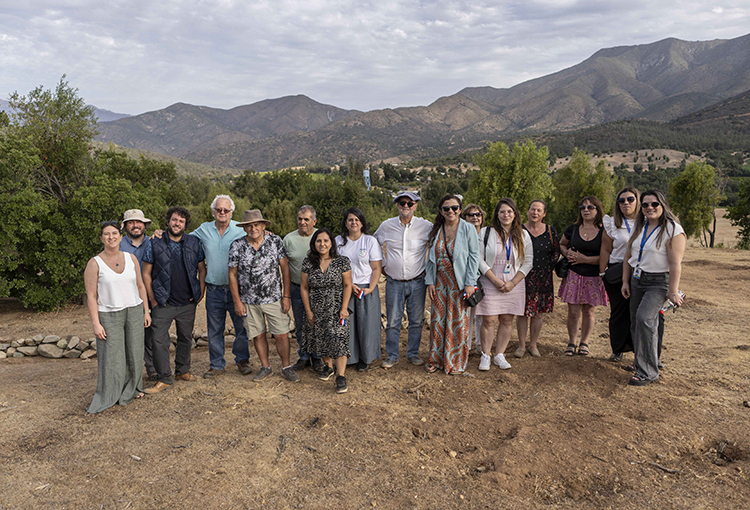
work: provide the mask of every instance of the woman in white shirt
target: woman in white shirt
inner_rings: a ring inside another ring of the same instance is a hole
[[[510,339],[514,316],[524,316],[525,304],[525,286],[521,283],[533,266],[533,247],[529,233],[522,228],[522,222],[518,208],[514,200],[510,198],[503,198],[498,203],[494,211],[491,225],[482,229],[479,236],[484,241],[485,233],[489,232],[486,246],[480,247],[479,268],[481,275],[480,279],[486,296],[476,307],[476,314],[483,317],[481,327],[482,353],[478,370],[489,371],[493,341],[497,338],[497,352],[492,361],[501,369],[512,368],[503,355]]]
[[[686,243],[684,231],[669,208],[665,194],[659,190],[649,190],[642,195],[640,201],[641,209],[637,215],[633,233],[628,241],[623,269],[622,295],[630,301],[631,330],[635,357],[635,373],[629,381],[629,385],[644,386],[657,380],[659,375],[658,358],[658,322],[659,312],[667,298],[679,307],[684,302],[679,292],[682,259]]]
[[[351,207],[344,213],[341,234],[335,238],[338,254],[350,259],[353,287],[348,307],[350,312],[350,349],[351,353],[347,364],[356,364],[357,371],[362,372],[366,371],[373,360],[380,358],[381,332],[381,307],[378,286],[379,279],[382,271],[382,251],[379,242],[372,236],[367,234],[368,230],[366,220],[360,208]]]
[[[142,396],[142,372],[144,349],[144,327],[149,327],[151,322],[145,287],[141,276],[139,263],[134,255],[120,251],[121,236],[118,223],[110,221],[102,223],[100,237],[105,249],[88,262],[84,275],[88,309],[97,341],[97,353],[98,369],[97,388],[91,403],[87,409],[88,413],[97,413],[116,404],[124,405]]]

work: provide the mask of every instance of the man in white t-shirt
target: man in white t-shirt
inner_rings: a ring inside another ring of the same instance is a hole
[[[425,364],[418,355],[421,339],[426,294],[425,277],[425,263],[432,223],[426,220],[413,216],[420,198],[415,192],[405,191],[398,194],[394,201],[398,208],[399,216],[384,221],[373,235],[380,244],[385,246],[386,262],[383,267],[386,277],[386,313],[387,317],[386,336],[386,349],[387,357],[381,365],[385,368],[390,368],[399,362],[399,339],[405,304],[408,318],[407,360],[417,366]]]

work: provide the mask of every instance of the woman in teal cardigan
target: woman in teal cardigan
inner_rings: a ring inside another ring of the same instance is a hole
[[[446,195],[439,202],[438,213],[429,238],[430,247],[427,258],[425,283],[432,303],[429,356],[425,368],[429,374],[441,369],[448,374],[462,373],[466,369],[470,347],[469,324],[469,308],[465,302],[465,298],[473,294],[478,276],[479,254],[479,245],[475,227],[460,218],[462,203],[461,198],[454,195]]]

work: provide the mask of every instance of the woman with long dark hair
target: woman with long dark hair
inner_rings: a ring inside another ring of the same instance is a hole
[[[352,290],[351,267],[349,258],[338,255],[331,231],[325,227],[316,231],[311,237],[309,254],[303,261],[301,271],[301,296],[305,309],[304,334],[304,351],[319,354],[325,365],[319,376],[319,380],[329,380],[336,374],[336,393],[343,393],[348,390],[345,373],[347,359],[350,355],[349,340],[348,305]]]
[[[469,324],[469,311],[464,298],[473,295],[478,275],[478,242],[475,227],[460,218],[462,202],[460,197],[450,194],[442,197],[438,205],[438,212],[429,237],[425,281],[432,304],[429,356],[425,368],[429,374],[442,368],[447,374],[455,374],[465,372],[470,347]]]
[[[552,313],[554,304],[554,288],[552,275],[555,264],[559,256],[559,240],[555,228],[543,222],[547,212],[547,203],[540,199],[531,201],[527,211],[527,222],[522,226],[530,235],[533,248],[533,264],[532,268],[524,280],[525,284],[526,298],[524,314],[516,319],[519,344],[514,354],[519,359],[525,354],[527,333],[530,325],[530,339],[527,351],[534,357],[541,357],[537,345],[543,322],[543,314]]]
[[[342,223],[341,234],[335,239],[338,253],[350,259],[352,276],[352,292],[348,307],[350,311],[350,335],[349,340],[350,356],[347,364],[356,364],[357,371],[362,372],[366,371],[372,361],[380,357],[381,333],[381,308],[378,283],[382,270],[382,251],[380,245],[374,237],[369,235],[366,218],[360,209],[353,207],[345,211]]]
[[[643,386],[657,380],[659,376],[658,333],[659,312],[667,298],[677,306],[682,305],[683,298],[679,291],[682,259],[686,243],[686,235],[668,205],[666,197],[662,191],[654,189],[643,192],[640,201],[641,208],[636,218],[633,232],[628,242],[624,258],[628,263],[623,266],[622,296],[630,300],[631,329],[635,359],[635,373],[629,381],[630,385]]]
[[[479,235],[482,240],[487,239],[486,246],[482,247],[479,266],[485,297],[477,306],[476,314],[483,317],[481,329],[482,349],[479,370],[485,371],[490,369],[491,360],[501,369],[512,368],[503,355],[510,339],[514,317],[523,316],[526,302],[525,287],[522,282],[533,266],[533,246],[529,233],[523,229],[519,210],[514,200],[510,198],[502,198],[495,207],[491,226],[483,228]],[[497,339],[497,351],[495,357],[491,359],[492,345]]]
[[[567,356],[574,355],[577,347],[579,355],[589,355],[589,338],[595,322],[594,307],[608,305],[608,300],[601,277],[599,275],[599,261],[603,230],[602,224],[603,208],[600,200],[593,196],[586,196],[580,201],[577,221],[566,229],[560,243],[561,254],[571,263],[569,269],[558,290],[558,296],[568,305],[567,326],[569,341],[563,353]],[[580,323],[580,344],[575,344]]]

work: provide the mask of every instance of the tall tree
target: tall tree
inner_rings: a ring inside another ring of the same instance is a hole
[[[740,227],[737,236],[739,240],[738,247],[745,249],[750,249],[750,180],[746,180],[739,188],[737,203],[728,209],[726,216],[734,226]]]
[[[699,161],[695,161],[687,164],[685,170],[671,181],[669,190],[670,204],[680,219],[680,223],[688,237],[697,237],[703,246],[714,247],[716,224],[715,209],[720,198],[718,177],[714,168],[709,164]]]
[[[477,203],[488,212],[493,211],[498,200],[504,197],[512,197],[523,212],[533,199],[542,199],[550,203],[553,199],[553,187],[548,168],[548,150],[546,146],[538,147],[529,139],[522,145],[515,143],[512,148],[501,142],[492,143],[485,153],[475,158],[475,162],[479,167],[479,171],[475,173],[470,183],[465,202]]]

